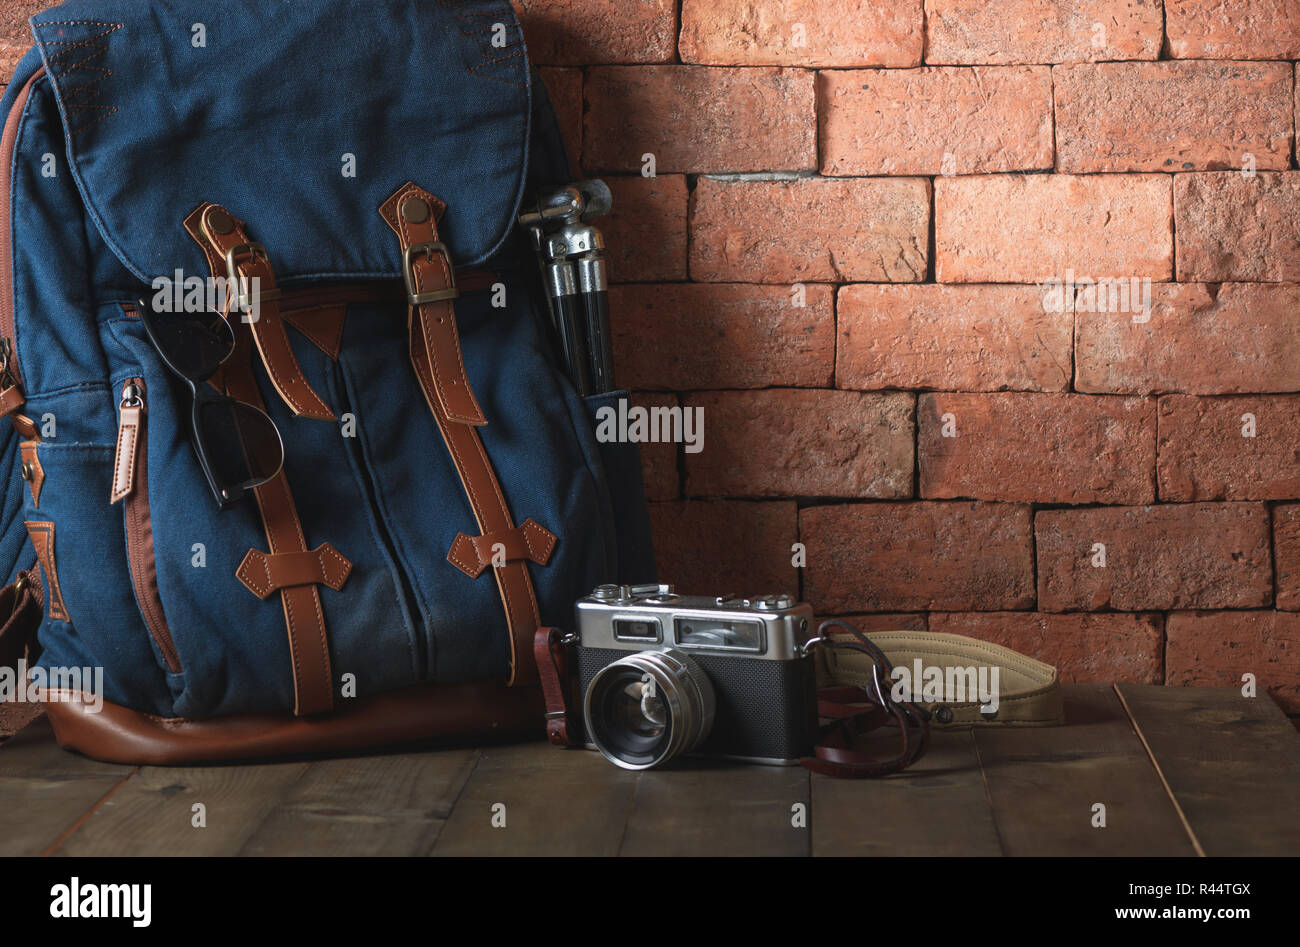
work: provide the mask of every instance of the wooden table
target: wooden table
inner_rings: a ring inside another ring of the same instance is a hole
[[[1234,688],[1072,685],[1066,687],[1067,726],[1047,729],[952,731],[936,734],[928,756],[910,771],[884,780],[838,781],[801,770],[696,762],[669,770],[633,773],[616,768],[593,752],[559,750],[540,744],[381,754],[358,758],[257,765],[173,768],[135,767],[97,763],[58,749],[45,722],[34,723],[0,748],[0,854],[111,855],[1085,855],[1279,855],[1300,853],[1300,734],[1267,695],[1247,700]],[[204,806],[206,828],[193,827],[195,804]],[[1105,805],[1105,828],[1093,827],[1098,803]]]

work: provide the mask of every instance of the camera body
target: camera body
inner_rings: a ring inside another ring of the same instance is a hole
[[[813,616],[811,607],[785,595],[767,595],[746,599],[734,596],[680,596],[668,585],[625,586],[603,585],[578,602],[576,661],[583,710],[584,742],[624,768],[645,770],[683,753],[777,765],[794,765],[811,752],[818,727],[814,661],[804,650]]]

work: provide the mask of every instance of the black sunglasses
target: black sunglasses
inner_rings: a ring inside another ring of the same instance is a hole
[[[150,304],[142,300],[138,304],[138,312],[147,335],[168,369],[187,385],[192,397],[192,443],[201,467],[220,508],[225,509],[243,499],[248,491],[273,479],[284,465],[284,446],[277,426],[263,410],[218,392],[206,382],[236,350],[234,330],[222,315],[213,311],[156,313]]]

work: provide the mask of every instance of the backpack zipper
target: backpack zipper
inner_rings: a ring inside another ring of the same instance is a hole
[[[145,384],[142,377],[127,379],[122,388],[119,429],[115,458],[112,502],[123,501],[128,565],[140,613],[171,673],[180,674],[182,665],[164,614],[159,590],[149,501],[147,467],[147,410]]]
[[[34,83],[46,74],[42,66],[29,78],[20,91],[6,119],[0,139],[0,337],[8,354],[7,371],[16,382],[20,382],[15,339],[15,292],[13,266],[12,223],[12,201],[13,167],[19,127]]]

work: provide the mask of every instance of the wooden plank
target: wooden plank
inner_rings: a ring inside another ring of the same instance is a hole
[[[183,767],[145,767],[100,805],[86,822],[57,848],[53,854],[73,856],[163,855],[236,855],[270,812],[277,806],[311,764],[291,763],[235,766]],[[194,804],[205,806],[206,827],[193,826]]]
[[[645,771],[638,780],[620,854],[632,856],[685,856],[705,854],[719,856],[809,855],[809,773],[801,767],[745,765],[705,760],[676,761],[669,769]],[[795,827],[793,806],[802,805],[802,826]]]
[[[987,728],[973,730],[1004,852],[1011,855],[1195,855],[1195,850],[1119,700],[1110,685],[1065,685],[1066,726],[1043,728]],[[1093,827],[1094,804],[1104,804],[1106,827]]]
[[[463,749],[438,752],[407,753],[322,761],[312,765],[241,847],[240,854],[262,856],[416,856],[429,854],[478,757],[477,751]]]
[[[59,748],[47,721],[41,720],[27,726],[0,747],[0,855],[39,855],[52,847],[84,817],[125,783],[134,771],[133,767],[97,762]]]
[[[485,855],[613,855],[618,852],[637,780],[637,774],[614,766],[596,752],[578,749],[562,750],[542,742],[482,749],[479,760],[434,846],[434,855],[470,856]],[[505,815],[504,827],[493,826],[493,816]]]
[[[1116,687],[1197,841],[1207,856],[1294,855],[1300,851],[1300,812],[1295,804],[1300,783],[1300,735],[1267,693],[1246,699],[1236,687],[1169,687],[1122,684]]]
[[[926,755],[906,771],[881,779],[836,779],[814,774],[811,779],[813,856],[911,856],[1000,855],[1001,849],[989,805],[971,732],[967,730],[934,731]]]

